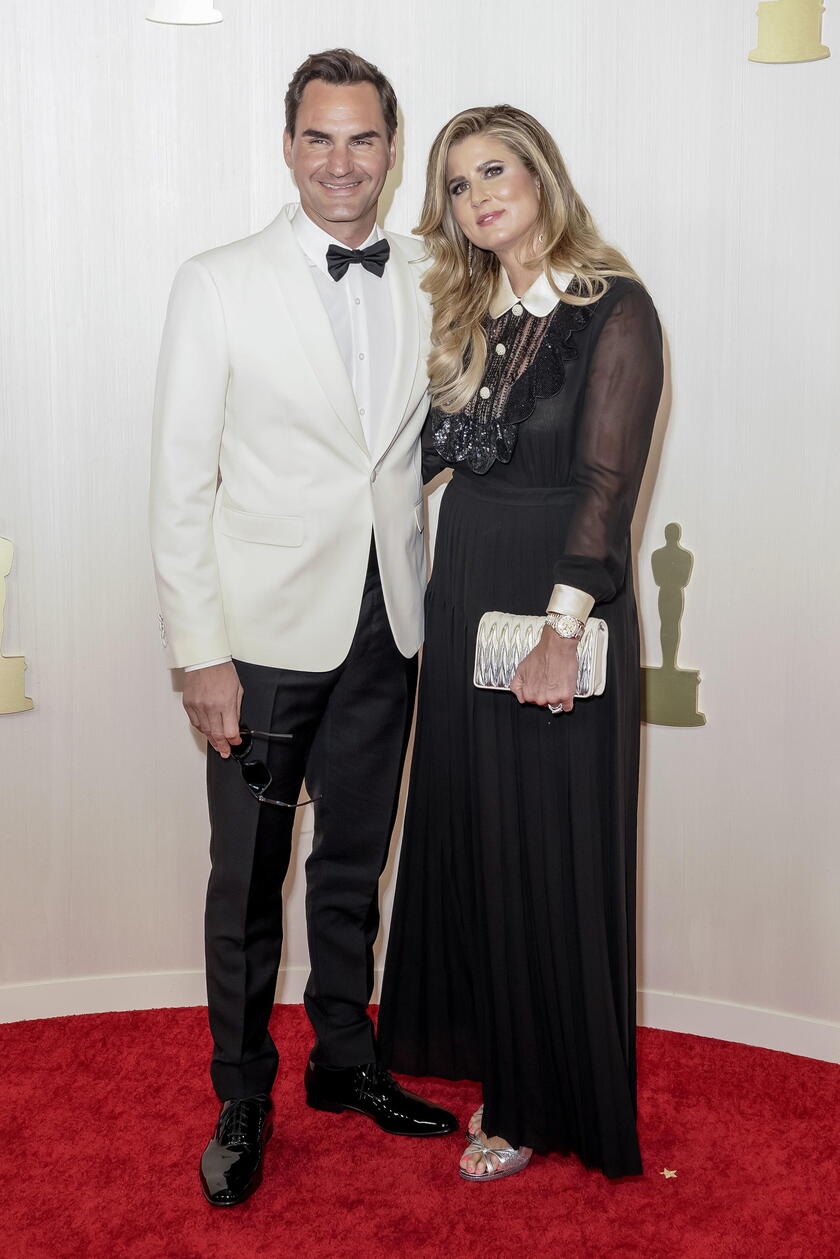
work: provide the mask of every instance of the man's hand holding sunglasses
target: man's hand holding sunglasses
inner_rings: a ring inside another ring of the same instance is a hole
[[[239,728],[243,690],[233,662],[226,662],[190,671],[185,674],[183,705],[193,726],[204,735],[215,750],[224,758],[230,757],[231,747],[242,743]]]

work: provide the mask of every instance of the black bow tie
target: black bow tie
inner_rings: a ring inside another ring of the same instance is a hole
[[[380,277],[383,275],[385,267],[390,255],[390,244],[385,238],[362,250],[350,250],[334,245],[329,246],[326,256],[329,275],[336,281],[340,280],[346,273],[351,263],[359,263],[366,270]]]

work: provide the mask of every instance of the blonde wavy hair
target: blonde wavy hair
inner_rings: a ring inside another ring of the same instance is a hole
[[[496,137],[518,156],[540,186],[540,208],[530,244],[535,277],[542,268],[562,302],[584,306],[601,298],[612,275],[639,279],[625,257],[602,239],[584,202],[575,190],[554,138],[532,115],[505,104],[464,110],[451,119],[438,134],[429,153],[422,219],[414,231],[423,238],[431,263],[421,283],[433,305],[432,348],[428,362],[432,404],[449,414],[463,409],[479,389],[486,363],[487,345],[484,327],[499,275],[500,264],[495,254],[472,246],[455,220],[447,181],[447,162],[451,147],[472,135],[487,134]],[[552,269],[573,274],[578,282],[578,294],[561,293],[552,282]]]

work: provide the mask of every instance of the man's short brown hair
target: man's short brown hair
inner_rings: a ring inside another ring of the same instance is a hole
[[[332,85],[341,86],[366,82],[370,82],[378,92],[389,142],[397,130],[397,99],[393,88],[388,80],[376,66],[350,50],[339,48],[310,55],[295,72],[290,82],[285,98],[285,113],[286,129],[294,140],[297,113],[306,85],[313,80],[319,80]]]

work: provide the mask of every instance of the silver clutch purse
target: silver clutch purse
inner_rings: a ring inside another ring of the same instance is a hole
[[[510,683],[519,664],[536,646],[545,623],[545,616],[519,615],[493,611],[483,614],[478,628],[474,674],[474,686],[483,689],[509,689]],[[591,617],[586,620],[584,632],[577,645],[578,675],[575,698],[585,698],[602,694],[605,689],[608,641],[608,626],[601,618]]]

